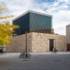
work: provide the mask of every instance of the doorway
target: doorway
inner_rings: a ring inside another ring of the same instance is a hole
[[[70,51],[70,44],[67,44],[67,51]]]
[[[3,49],[4,48],[0,47],[0,53],[3,53]]]
[[[49,51],[53,51],[54,45],[54,39],[49,39]]]

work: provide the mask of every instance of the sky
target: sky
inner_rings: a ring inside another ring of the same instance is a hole
[[[66,33],[66,25],[70,24],[70,0],[0,0],[0,5],[1,3],[5,4],[5,6],[7,9],[5,13],[6,14],[2,13],[5,15],[5,14],[9,15],[9,14],[17,16],[22,14],[26,11],[29,10],[38,11],[39,12],[48,14],[52,16],[52,22],[55,33],[63,35],[67,34]]]

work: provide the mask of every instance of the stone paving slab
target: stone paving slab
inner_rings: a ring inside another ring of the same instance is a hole
[[[28,59],[23,58],[19,58],[20,53],[8,53],[1,55],[0,56],[0,70],[70,70],[70,56],[69,52],[67,53],[62,54],[64,53],[55,53],[57,54],[53,53],[42,53],[36,54],[38,53],[31,53],[31,58],[26,58]],[[50,55],[47,55],[48,54]]]

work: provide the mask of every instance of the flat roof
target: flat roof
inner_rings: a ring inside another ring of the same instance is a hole
[[[23,16],[28,13],[33,13],[45,16],[49,16],[52,17],[52,16],[45,13],[35,11],[29,10],[20,15],[14,18],[13,20],[17,19]]]

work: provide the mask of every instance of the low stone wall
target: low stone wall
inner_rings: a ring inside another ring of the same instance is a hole
[[[65,51],[66,47],[65,36],[61,35],[52,34],[40,33],[32,33],[32,52],[48,52],[49,50],[49,39],[54,39],[54,47],[59,51]]]
[[[26,51],[26,42],[27,44],[27,50],[30,51],[31,51],[31,42],[32,38],[31,40],[31,34],[29,33],[28,32],[27,37],[26,39],[26,34],[21,35],[13,37],[12,39],[12,43],[8,45],[7,44],[6,51],[9,52],[22,52]],[[26,40],[27,38],[27,42]]]
[[[21,35],[14,37],[13,36],[13,40],[11,44],[7,46],[6,51],[9,52],[22,52],[26,51],[26,42],[27,44],[27,51],[32,52],[49,52],[49,39],[54,39],[55,40],[54,44],[54,48],[55,46],[57,50],[60,51],[65,51],[66,45],[65,38],[66,37],[62,35],[50,34],[44,33],[30,32],[32,33],[28,33],[26,38],[26,34]],[[27,38],[27,42],[26,40]]]

